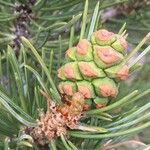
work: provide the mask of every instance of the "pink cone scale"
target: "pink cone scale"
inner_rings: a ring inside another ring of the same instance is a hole
[[[88,51],[88,48],[90,44],[86,39],[81,39],[83,40],[80,40],[77,46],[77,54],[82,55],[86,55]]]
[[[117,39],[112,45],[113,48],[117,50],[117,51],[122,53],[125,54],[128,47],[128,44],[124,37],[121,37]]]
[[[104,29],[102,29],[95,32],[91,35],[91,40],[82,39],[78,42],[76,46],[68,49],[65,56],[66,62],[62,67],[58,69],[58,77],[62,82],[58,86],[60,93],[69,96],[73,96],[77,92],[83,95],[83,96],[87,101],[85,108],[89,108],[93,102],[96,108],[100,108],[106,106],[108,101],[113,98],[115,98],[118,94],[119,82],[128,78],[129,70],[128,66],[123,63],[125,57],[127,53],[128,44],[125,38],[121,35],[119,35]]]
[[[112,47],[108,46],[103,47],[99,46],[94,46],[94,53],[93,51],[94,56],[94,60],[97,65],[101,68],[107,68],[114,65],[118,63],[123,59],[123,55],[113,49]]]
[[[114,33],[112,32],[110,32],[104,29],[100,29],[102,30],[99,30],[93,33],[92,38],[91,36],[92,42],[93,43],[97,43],[98,45],[102,45],[102,46],[106,45],[110,45],[114,42],[116,38]]]

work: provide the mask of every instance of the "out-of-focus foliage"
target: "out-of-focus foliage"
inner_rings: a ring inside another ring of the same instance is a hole
[[[103,25],[107,27],[116,30],[118,26],[120,26],[125,22],[127,23],[126,28],[129,34],[128,39],[132,44],[137,44],[140,39],[147,33],[150,31],[150,4],[149,0],[142,0],[144,1],[136,0],[129,0],[129,1],[116,7],[110,9],[109,11],[113,13],[114,14],[112,17],[108,17],[108,20]],[[150,43],[150,42],[145,43],[148,44]],[[115,13],[114,11],[115,8]]]
[[[45,0],[4,0],[6,1],[0,0],[0,36],[1,34],[0,40],[1,46],[6,45],[11,42],[17,51],[20,47],[20,36],[24,36],[33,40],[33,42],[37,49],[41,49],[44,45],[48,51],[52,49],[58,49],[58,45],[59,41],[58,38],[60,33],[63,38],[63,47],[66,48],[68,43],[68,32],[72,24],[75,24],[75,22],[78,22],[75,29],[78,32],[80,28],[80,20],[84,6],[85,0],[62,0],[64,1],[57,0],[53,0],[49,1]],[[126,0],[110,0],[112,1],[106,0],[100,1],[100,6],[99,10],[102,10],[108,7],[119,4]],[[88,18],[87,22],[90,22],[90,17],[93,10],[98,0],[90,0],[89,3],[90,3],[88,11],[89,20]],[[77,38],[78,33],[75,37]]]

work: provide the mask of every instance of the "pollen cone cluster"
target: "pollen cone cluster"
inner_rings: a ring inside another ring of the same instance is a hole
[[[121,80],[125,80],[128,76],[129,69],[123,62],[126,55],[128,45],[126,39],[121,35],[115,34],[104,29],[102,29],[93,33],[90,41],[83,39],[80,40],[76,47],[69,48],[66,52],[65,59],[65,63],[62,67],[58,69],[58,76],[61,81],[58,86],[60,93],[71,98],[74,93],[78,92],[82,94],[86,100],[85,109],[89,108],[93,105],[98,108],[104,107],[108,101],[117,96],[118,92],[118,84]]]
[[[29,134],[33,137],[35,142],[41,145],[44,145],[54,138],[58,137],[62,134],[63,135],[65,135],[67,131],[67,128],[73,129],[77,129],[79,123],[79,119],[81,118],[83,110],[83,106],[85,101],[83,95],[82,95],[78,92],[72,95],[70,102],[67,104],[56,106],[56,104],[48,98],[47,99],[47,112],[45,113],[43,112],[40,116],[39,120],[38,121],[38,125],[34,128],[27,134]]]

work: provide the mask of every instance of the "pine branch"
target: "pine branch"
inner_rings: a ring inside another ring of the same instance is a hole
[[[114,1],[104,1],[100,3],[96,1],[95,2],[74,0],[69,0],[60,1],[56,0],[48,1],[25,1],[19,0],[17,7],[8,0],[5,2],[0,1],[0,10],[4,12],[3,5],[6,13],[0,13],[0,20],[2,15],[2,26],[6,25],[3,32],[0,32],[2,36],[6,37],[11,35],[10,40],[12,41],[17,38],[14,48],[8,47],[7,51],[4,50],[4,54],[0,55],[0,75],[1,79],[0,92],[0,135],[0,148],[5,149],[9,149],[20,148],[24,149],[28,148],[37,149],[50,149],[54,150],[59,149],[97,149],[104,146],[105,141],[111,139],[116,142],[120,141],[120,136],[122,140],[126,137],[136,134],[142,130],[149,127],[150,123],[148,119],[150,114],[149,111],[150,103],[146,103],[139,105],[138,101],[150,94],[150,88],[141,92],[132,89],[126,96],[117,97],[115,102],[109,98],[109,103],[97,105],[100,100],[95,98],[102,96],[92,97],[92,102],[87,100],[84,95],[79,92],[69,96],[65,93],[62,93],[57,87],[60,82],[56,78],[56,70],[64,63],[66,64],[71,63],[63,57],[65,49],[73,46],[79,39],[88,38],[87,42],[89,42],[93,47],[100,42],[95,35],[97,29],[102,23],[98,21],[101,14],[100,10],[124,2],[124,0]],[[133,66],[149,51],[149,46],[141,53],[129,67],[137,67]],[[141,46],[145,43],[146,39],[143,40],[133,52],[128,55],[124,61],[126,62],[138,51]],[[107,74],[106,68],[98,68],[105,71],[105,76],[99,77],[101,81],[106,77],[114,81],[115,86],[119,81]],[[125,23],[115,38],[113,42],[119,38],[126,36]],[[21,29],[21,33],[16,37],[16,33],[9,30],[14,24],[17,31]],[[79,82],[86,80],[89,84],[91,80],[83,75]],[[14,11],[19,8],[17,16],[9,15],[11,11]],[[89,111],[84,111],[85,104],[88,105],[93,104]],[[16,58],[14,51],[16,47],[16,45],[20,53]],[[24,27],[21,21],[25,14],[26,24]],[[65,82],[78,84],[78,81],[74,80],[69,81],[65,80]],[[114,47],[114,51],[123,55],[123,51],[119,52]],[[115,145],[106,145],[107,148],[115,147]],[[8,6],[12,6],[12,10],[8,10]],[[130,105],[134,104],[134,107],[130,110]],[[12,17],[17,22],[11,22]],[[78,76],[82,73],[77,70]],[[120,108],[119,114],[115,111]],[[83,18],[81,24],[81,13]],[[104,108],[95,108],[99,106]],[[27,35],[24,30],[28,31]],[[67,29],[67,33],[63,32]],[[88,62],[93,61],[93,53],[92,60]],[[83,8],[84,12],[82,13]],[[69,31],[70,35],[68,36]]]

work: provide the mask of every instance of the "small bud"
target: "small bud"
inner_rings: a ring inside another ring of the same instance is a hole
[[[125,38],[123,37],[119,37],[112,45],[113,48],[119,52],[120,52],[124,54],[126,53],[128,46],[128,44]]]
[[[69,48],[66,52],[65,57],[67,61],[75,61],[76,59],[76,54],[75,56],[76,51],[76,47],[71,47],[73,48]]]
[[[94,98],[95,97],[95,93],[93,87],[91,83],[87,81],[79,81],[78,83],[77,81],[78,92],[82,94],[85,98]]]
[[[101,46],[106,45],[111,45],[116,39],[115,34],[104,29],[100,29],[102,30],[99,30],[93,33],[92,38],[91,36],[91,40],[93,44],[97,43],[99,45],[103,45]]]
[[[95,97],[97,98],[94,99],[95,105],[96,103],[96,108],[101,108],[106,106],[108,102],[108,98]]]
[[[86,61],[90,61],[93,60],[92,52],[92,48],[90,43],[85,39],[81,39],[83,40],[80,40],[76,48],[77,49],[76,52],[76,56],[78,60]]]
[[[58,87],[58,88],[60,92],[60,93],[65,94],[69,96],[72,96],[76,91],[76,84],[75,83],[70,81],[65,81],[67,82],[61,82]]]
[[[129,72],[129,69],[127,65],[119,64],[121,65],[114,66],[110,68],[106,69],[105,70],[105,71],[108,76],[108,77],[112,78],[116,78],[118,80],[126,80],[128,76]]]
[[[94,60],[97,65],[101,68],[106,68],[118,63],[122,60],[123,60],[123,55],[116,51],[114,49],[109,46],[94,46]]]
[[[113,80],[106,77],[102,79],[97,79],[93,80],[93,84],[95,88],[96,92],[99,96],[106,97],[116,97],[118,93],[118,89],[114,81]]]
[[[98,68],[93,62],[79,62],[78,65],[79,65],[79,69],[83,77],[88,80],[99,77],[105,77],[105,74],[102,69]]]

